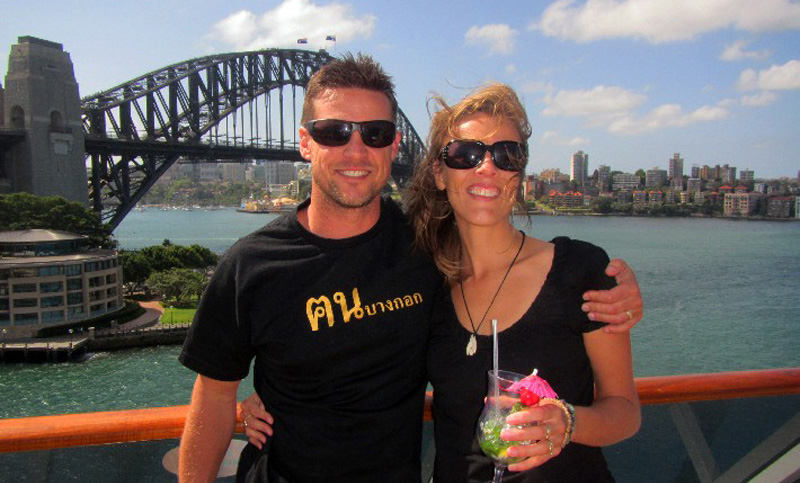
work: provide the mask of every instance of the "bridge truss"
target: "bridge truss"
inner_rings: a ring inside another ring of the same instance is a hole
[[[82,100],[82,106],[86,156],[90,167],[89,192],[91,204],[114,229],[142,197],[175,162],[241,162],[246,160],[289,161],[301,160],[297,136],[306,86],[311,75],[333,58],[327,53],[288,49],[271,49],[260,51],[214,55],[190,60],[168,66]],[[424,144],[404,113],[398,112],[398,127],[402,136],[400,152],[392,167],[393,178],[401,186],[409,179],[415,161],[424,152]]]

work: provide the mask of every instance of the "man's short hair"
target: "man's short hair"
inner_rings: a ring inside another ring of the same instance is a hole
[[[348,52],[341,57],[326,64],[311,77],[307,86],[303,107],[301,122],[306,122],[313,119],[313,101],[320,97],[326,89],[337,89],[352,88],[369,90],[383,93],[389,100],[391,109],[392,121],[396,120],[398,108],[392,79],[384,70],[371,56],[360,53],[356,56]]]

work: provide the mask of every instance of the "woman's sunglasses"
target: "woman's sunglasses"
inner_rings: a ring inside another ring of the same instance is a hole
[[[442,149],[441,157],[447,167],[454,169],[471,169],[480,166],[488,150],[491,154],[492,159],[496,167],[501,170],[517,172],[523,170],[527,162],[527,150],[524,144],[512,141],[502,141],[487,145],[479,141],[457,140],[452,140]]]
[[[359,131],[364,145],[374,148],[383,148],[392,144],[396,134],[396,127],[393,122],[385,120],[377,120],[362,122],[354,122],[332,119],[322,119],[305,122],[304,126],[316,143],[323,145],[334,147],[346,145],[349,141],[354,131]]]

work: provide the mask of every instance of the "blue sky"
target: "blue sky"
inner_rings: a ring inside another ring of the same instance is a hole
[[[434,92],[453,102],[484,81],[508,82],[522,97],[533,126],[530,173],[553,167],[568,173],[570,156],[579,149],[589,154],[590,173],[601,163],[625,172],[656,167],[666,170],[674,152],[682,153],[687,173],[692,165],[728,165],[755,170],[756,178],[796,177],[800,168],[800,3],[796,0],[605,0],[536,2],[520,0],[449,1],[407,0],[394,2],[298,0],[243,1],[175,0],[77,0],[73,2],[27,1],[6,2],[0,27],[0,53],[4,76],[9,51],[19,36],[30,35],[61,43],[71,55],[82,96],[101,91],[169,64],[209,54],[272,47],[297,47],[297,38],[307,37],[309,49],[327,48],[332,54],[361,51],[373,55],[395,78],[400,106],[423,137],[428,130],[427,98]],[[337,42],[325,42],[326,35],[336,35]]]

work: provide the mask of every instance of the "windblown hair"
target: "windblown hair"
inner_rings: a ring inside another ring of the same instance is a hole
[[[433,113],[427,143],[427,152],[417,167],[406,194],[406,209],[414,228],[416,246],[432,256],[437,266],[451,285],[459,282],[461,275],[460,265],[462,245],[452,208],[449,204],[446,191],[437,189],[435,175],[441,167],[441,152],[449,141],[460,137],[457,128],[466,118],[478,113],[485,113],[497,120],[498,127],[502,122],[509,122],[516,127],[527,151],[527,141],[532,131],[526,112],[514,90],[506,85],[494,83],[482,86],[454,105],[449,105],[438,95],[431,99],[439,108]],[[516,203],[523,205],[521,193],[523,170],[513,179],[517,184],[515,191]]]
[[[398,108],[392,79],[371,56],[360,53],[355,57],[352,53],[347,53],[323,66],[311,77],[307,86],[303,107],[301,122],[304,123],[314,118],[314,109],[313,102],[317,99],[328,89],[334,89],[355,88],[381,92],[386,95],[390,103],[392,120],[396,119]]]

